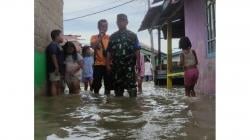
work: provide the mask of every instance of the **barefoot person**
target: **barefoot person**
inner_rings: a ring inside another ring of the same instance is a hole
[[[62,84],[62,78],[64,71],[63,62],[64,60],[62,47],[59,44],[63,42],[63,35],[61,30],[53,30],[51,33],[51,37],[52,41],[48,46],[46,49],[46,55],[47,75],[48,87],[48,91],[49,95],[55,96],[59,95],[63,92],[61,82]]]
[[[112,58],[112,71],[114,78],[114,88],[116,96],[123,96],[124,89],[127,89],[130,96],[131,97],[135,97],[137,96],[136,81],[136,75],[135,71],[136,61],[137,60],[139,64],[140,56],[140,51],[139,53],[140,48],[138,39],[136,34],[132,32],[127,29],[128,21],[127,16],[124,14],[118,14],[117,17],[117,25],[119,29],[119,30],[111,35],[107,51],[107,70],[111,73],[111,69],[110,62]],[[137,71],[140,71],[140,67],[138,66],[136,67]]]
[[[153,78],[153,68],[151,63],[149,59],[147,57],[145,64],[145,80],[147,81],[151,81]]]
[[[83,68],[82,77],[82,81],[84,84],[84,90],[87,91],[88,87],[90,87],[90,91],[92,91],[93,74],[93,67],[94,61],[92,52],[90,46],[84,46],[82,50],[83,61],[83,65],[82,70]]]
[[[108,24],[107,20],[103,19],[102,19],[98,21],[98,26],[99,32],[97,35],[93,35],[91,38],[91,46],[94,50],[94,63],[93,82],[92,87],[94,91],[94,93],[99,94],[99,91],[102,85],[102,78],[104,81],[104,90],[105,88],[104,94],[109,95],[110,93],[111,88],[110,84],[111,84],[109,76],[107,73],[106,68],[106,50],[108,46],[109,39],[109,35],[106,34],[108,26]]]
[[[76,47],[73,42],[68,42],[64,45],[65,53],[64,51],[65,61],[65,80],[67,84],[69,89],[69,93],[72,94],[79,94],[80,92],[80,83],[82,71],[81,69],[82,67],[82,57],[77,51]]]
[[[188,37],[182,37],[179,42],[179,48],[182,49],[182,52],[180,56],[180,65],[184,67],[184,76],[185,94],[187,96],[196,96],[196,94],[194,90],[194,87],[197,82],[199,73],[198,68],[197,70],[198,60],[195,51],[191,49],[192,45]]]

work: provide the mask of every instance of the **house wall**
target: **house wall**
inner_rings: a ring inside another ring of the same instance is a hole
[[[34,44],[35,48],[34,63],[35,67],[34,68],[35,73],[34,77],[35,81],[34,85],[35,87],[35,93],[44,93],[45,91],[46,79],[46,75],[45,71],[46,67],[45,62],[45,51],[44,53],[46,46],[51,42],[50,33],[53,29],[59,29],[63,30],[63,0],[35,0],[34,10],[35,12],[35,27],[34,31],[35,31],[34,37],[35,35],[35,40]]]
[[[198,67],[199,71],[199,79],[196,88],[198,92],[206,94],[215,94],[215,58],[208,58],[207,55],[207,39],[206,18],[206,0],[185,0],[184,3],[185,23],[185,33],[190,39],[192,43],[193,48],[196,51],[199,63]]]

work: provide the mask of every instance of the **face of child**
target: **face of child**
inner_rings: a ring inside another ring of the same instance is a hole
[[[59,43],[63,43],[64,41],[63,33],[60,33],[58,37],[57,38],[57,39]]]
[[[74,52],[74,48],[72,47],[67,47],[66,51],[68,54],[72,54]]]

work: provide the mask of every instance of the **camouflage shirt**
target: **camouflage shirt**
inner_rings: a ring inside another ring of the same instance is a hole
[[[136,81],[135,70],[136,58],[136,54],[135,52],[140,49],[139,42],[136,34],[128,30],[124,30],[126,31],[118,31],[112,34],[110,37],[109,45],[108,46],[107,51],[111,54],[113,66],[112,64],[112,71],[114,75],[115,85],[116,86],[121,86],[125,88],[133,88],[137,85],[135,85]]]

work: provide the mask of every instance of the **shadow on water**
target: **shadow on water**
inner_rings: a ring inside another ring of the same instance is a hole
[[[96,95],[87,92],[83,92],[79,95],[66,95],[58,97],[35,97],[35,140],[82,140],[95,139],[93,140],[106,139],[114,140],[121,139],[158,140],[162,139],[177,140],[211,140],[215,139],[215,113],[214,115],[215,102],[214,97],[200,96],[196,99],[183,98],[184,89],[180,88],[176,88],[170,91],[160,87],[154,87],[152,83],[143,83],[144,88],[143,93],[136,98],[129,98],[126,92],[125,97],[117,98],[112,95],[109,97],[102,95]]]

